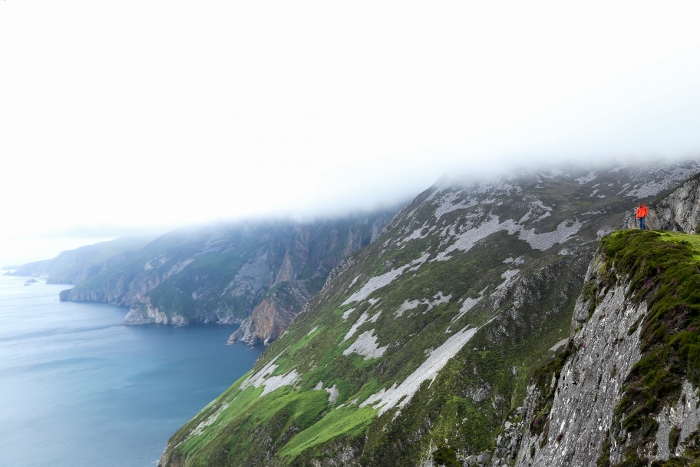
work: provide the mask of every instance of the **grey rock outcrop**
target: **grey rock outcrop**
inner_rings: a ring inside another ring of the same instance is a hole
[[[657,202],[651,203],[646,221],[647,228],[651,230],[663,230],[690,233],[697,230],[700,220],[700,175],[696,175],[684,183],[661,200]],[[638,227],[634,210],[629,210],[622,224],[628,228]]]
[[[658,425],[655,443],[658,449],[656,453],[650,456],[651,461],[659,460],[664,461],[673,456],[681,456],[686,446],[686,442],[691,435],[697,432],[700,421],[700,402],[699,389],[694,387],[689,381],[684,380],[681,395],[673,406],[665,406],[656,418]]]
[[[646,315],[647,307],[646,302],[636,303],[627,297],[629,291],[627,285],[620,285],[595,298],[600,301],[591,315],[581,324],[582,319],[588,315],[591,306],[590,301],[582,297],[577,301],[573,321],[579,330],[571,339],[572,355],[564,365],[558,379],[553,379],[550,388],[555,394],[551,409],[545,420],[538,422],[547,424],[541,433],[526,432],[520,446],[516,464],[524,466],[594,466],[601,454],[604,440],[613,422],[616,407],[622,397],[621,388],[633,365],[639,361],[641,354],[639,349],[640,321]],[[591,265],[589,280],[598,281],[599,262],[593,261]],[[535,406],[526,403],[527,410],[523,420],[535,420],[538,414],[533,413]],[[611,455],[616,461],[620,451],[613,446]],[[541,396],[534,394],[535,388],[529,387],[530,396]]]
[[[641,446],[632,444],[635,437],[620,422],[618,409],[632,370],[642,356],[640,336],[648,313],[648,303],[636,300],[628,282],[619,278],[616,286],[609,286],[603,279],[604,262],[598,253],[589,268],[585,284],[602,284],[597,295],[582,295],[577,301],[572,322],[572,335],[568,344],[569,351],[559,373],[554,375],[546,387],[529,386],[527,396],[521,409],[522,414],[516,430],[511,430],[497,440],[493,465],[502,465],[501,461],[509,462],[507,448],[519,443],[518,453],[514,458],[515,466],[565,466],[618,465],[625,461],[625,453],[632,449],[650,465],[655,461],[665,461],[677,456],[682,456],[687,446],[697,434],[700,421],[700,392],[687,380],[682,381],[682,391],[678,399],[665,403],[654,418],[656,422],[654,440]],[[547,405],[545,392],[552,396],[551,405]]]
[[[695,176],[681,186],[654,206],[654,210],[658,219],[659,227],[664,230],[679,231],[688,233],[697,229],[698,224],[700,224],[700,176]]]
[[[303,306],[312,296],[303,281],[290,281],[281,284],[271,296],[262,300],[255,308],[250,317],[244,319],[237,331],[230,336],[228,344],[243,342],[250,345],[263,344],[267,345],[281,336]]]
[[[155,323],[156,324],[169,324],[179,326],[185,326],[190,324],[190,321],[186,318],[178,314],[174,314],[169,316],[151,305],[147,298],[143,301],[138,303],[131,307],[124,320],[124,324],[130,325],[147,324]]]

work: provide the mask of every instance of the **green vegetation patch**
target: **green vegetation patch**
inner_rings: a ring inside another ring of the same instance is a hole
[[[206,409],[176,435],[173,440],[183,436],[183,441],[175,448],[177,456],[188,460],[185,465],[238,465],[245,460],[254,459],[260,454],[260,439],[265,440],[277,450],[285,445],[294,435],[317,423],[324,414],[327,407],[328,394],[324,391],[296,391],[287,385],[260,398],[262,388],[250,388],[236,393],[234,397],[223,397]],[[201,422],[208,426],[199,434],[188,436]],[[210,417],[216,414],[216,419],[210,422]]]
[[[369,407],[359,408],[354,407],[343,407],[332,411],[315,424],[298,434],[276,454],[280,457],[286,458],[285,461],[290,461],[303,452],[341,437],[355,437],[363,434],[376,415],[377,410]]]
[[[463,465],[457,459],[456,453],[453,447],[446,446],[444,444],[439,446],[437,450],[433,454],[433,458],[434,464],[439,466],[442,465],[448,467],[460,467]]]
[[[243,391],[231,388],[230,390],[223,394],[213,403],[203,410],[193,419],[174,435],[173,439],[180,439],[181,443],[177,448],[184,456],[205,448],[209,443],[219,430],[211,429],[204,430],[200,435],[189,436],[192,431],[200,424],[207,420],[211,417],[226,404],[228,404],[227,408],[221,411],[212,425],[216,427],[224,425],[237,415],[243,413],[255,403],[262,392],[262,388],[256,388],[250,387]]]

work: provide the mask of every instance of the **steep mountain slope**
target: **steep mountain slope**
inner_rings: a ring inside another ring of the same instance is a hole
[[[137,251],[142,248],[154,238],[151,237],[123,237],[110,241],[102,242],[62,252],[56,258],[24,264],[7,275],[40,277],[48,283],[57,284],[79,284],[93,277],[109,268],[113,267],[127,260]]]
[[[540,371],[534,385],[529,388],[520,429],[523,437],[516,464],[526,466],[649,465],[692,465],[700,459],[700,435],[697,430],[700,419],[700,363],[697,359],[700,345],[700,236],[627,230],[614,233],[604,239],[587,273],[584,294],[579,298],[574,313],[572,336],[564,352]]]
[[[458,458],[469,464],[489,455],[504,420],[522,403],[531,373],[548,359],[555,344],[567,337],[573,308],[600,236],[616,228],[641,195],[644,201],[696,173],[700,167],[695,162],[674,166],[555,171],[478,182],[463,178],[445,179],[420,195],[391,221],[378,241],[349,258],[279,340],[272,344],[253,369],[171,438],[160,465],[429,465],[433,462],[456,466]]]
[[[125,261],[60,294],[60,300],[102,302],[131,307],[126,319],[129,325],[152,322],[183,325],[193,322],[232,322],[244,320],[252,314],[258,320],[243,324],[244,333],[237,338],[251,343],[274,339],[281,333],[310,297],[322,287],[328,274],[348,254],[372,242],[395,211],[387,210],[373,213],[304,223],[294,222],[251,222],[176,230],[154,240]]]

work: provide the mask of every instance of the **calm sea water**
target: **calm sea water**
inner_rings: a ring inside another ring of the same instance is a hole
[[[36,283],[25,287],[26,278],[0,276],[0,466],[97,466],[142,467],[156,465],[169,437],[200,410],[252,367],[262,349],[252,349],[243,345],[225,346],[226,340],[236,328],[231,326],[209,326],[177,327],[153,325],[137,326],[120,326],[127,309],[107,305],[60,302],[57,294],[67,286]]]

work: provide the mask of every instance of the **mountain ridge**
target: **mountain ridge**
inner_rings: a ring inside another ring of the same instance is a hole
[[[81,283],[99,274],[107,269],[115,266],[123,262],[153,239],[152,237],[128,236],[81,247],[73,250],[62,251],[56,258],[28,263],[14,268],[6,275],[38,277],[51,284],[76,284]]]
[[[253,369],[170,438],[160,465],[431,465],[436,460],[474,465],[490,455],[505,421],[525,398],[530,375],[553,355],[557,345],[568,336],[572,313],[600,237],[618,228],[639,197],[649,203],[661,191],[670,189],[700,170],[698,163],[570,171],[556,170],[518,175],[482,182],[447,177],[421,194],[389,222],[378,240],[350,257],[348,265],[315,296],[278,341],[272,343]]]

